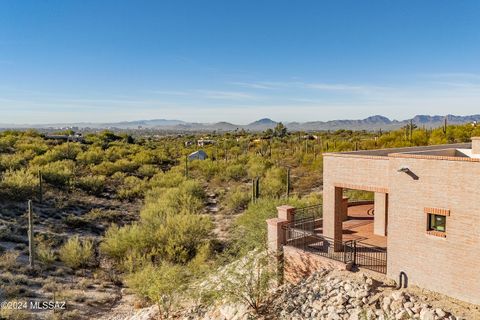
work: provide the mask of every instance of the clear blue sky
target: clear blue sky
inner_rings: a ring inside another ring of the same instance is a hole
[[[0,123],[41,123],[87,121],[110,121],[163,118],[202,122],[227,121],[243,124],[265,116],[280,121],[302,121],[365,117],[376,113],[403,120],[417,114],[480,114],[480,1],[415,1],[359,0],[303,1],[261,0],[121,1],[13,0],[0,2]]]

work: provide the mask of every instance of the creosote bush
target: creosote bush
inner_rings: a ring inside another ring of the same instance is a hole
[[[59,252],[59,256],[62,262],[69,267],[73,269],[77,269],[81,267],[84,267],[91,263],[93,258],[93,244],[92,240],[86,239],[80,239],[77,235],[72,237],[60,248]]]
[[[0,179],[0,194],[11,199],[19,200],[27,198],[32,196],[36,191],[38,187],[38,177],[33,174],[25,169],[22,169],[14,171],[12,170],[7,170]]]

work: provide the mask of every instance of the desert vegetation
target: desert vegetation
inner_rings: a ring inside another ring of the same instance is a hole
[[[5,131],[0,134],[0,269],[0,291],[5,300],[62,299],[67,300],[68,308],[57,312],[54,316],[67,319],[87,318],[110,309],[121,299],[120,289],[125,286],[138,297],[139,304],[156,304],[162,318],[168,318],[195,296],[204,303],[219,298],[245,299],[255,311],[260,312],[266,285],[272,278],[264,269],[258,271],[258,291],[254,297],[241,296],[233,289],[253,280],[234,270],[223,288],[202,292],[197,285],[212,275],[214,271],[235,260],[256,267],[264,265],[263,261],[248,260],[252,252],[264,252],[266,235],[265,220],[276,215],[275,206],[288,203],[298,207],[321,203],[322,171],[322,152],[329,152],[463,142],[468,142],[471,136],[480,136],[480,127],[468,125],[429,129],[408,126],[397,131],[377,132],[341,130],[333,132],[288,132],[280,123],[276,128],[260,133],[243,132],[150,136],[128,135],[108,131],[86,134],[82,143],[49,139],[37,131]],[[28,200],[33,200],[34,252],[34,267],[28,267],[28,221],[26,213]],[[208,155],[206,160],[189,159],[188,154],[201,149]],[[211,144],[196,146],[199,139],[212,140]],[[359,199],[367,199],[371,195],[353,194]],[[45,318],[53,315],[39,313],[35,317]]]

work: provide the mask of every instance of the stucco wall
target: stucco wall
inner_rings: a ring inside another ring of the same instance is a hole
[[[476,162],[398,158],[390,158],[389,167],[388,266],[388,276],[396,280],[400,271],[407,273],[409,283],[480,305],[480,163]],[[447,209],[451,211],[446,221],[446,238],[427,234],[427,214],[423,211],[425,207]],[[405,173],[396,171],[401,167],[407,167],[419,177],[417,181]]]

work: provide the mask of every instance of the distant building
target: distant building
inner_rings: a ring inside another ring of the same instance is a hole
[[[188,160],[204,160],[208,158],[207,154],[206,152],[202,150],[198,150],[188,155]]]
[[[48,135],[48,133],[45,137],[45,139],[52,140],[62,141],[69,142],[67,141],[74,142],[84,142],[84,139],[82,135],[81,134],[67,135]]]
[[[215,140],[205,139],[201,139],[197,141],[197,145],[200,146],[210,145],[215,144]]]

